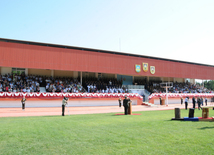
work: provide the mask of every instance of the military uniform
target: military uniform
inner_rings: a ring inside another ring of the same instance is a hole
[[[119,103],[119,107],[121,107],[121,99],[122,98],[118,99]]]
[[[195,110],[195,105],[196,101],[194,96],[192,99],[193,107]]]
[[[183,98],[181,98],[181,106],[183,103]]]
[[[124,110],[124,114],[127,115],[128,114],[128,110],[129,104],[130,99],[125,98],[123,101]]]
[[[69,99],[65,98],[62,100],[62,116],[64,116],[65,109],[65,105],[67,105],[67,100]]]
[[[186,97],[185,100],[185,108],[187,111],[188,103],[188,97]]]
[[[22,110],[25,110],[25,103],[26,99],[24,98],[23,97],[21,101],[22,105]]]
[[[201,99],[199,98],[197,98],[198,108],[198,110],[202,109],[201,106]]]

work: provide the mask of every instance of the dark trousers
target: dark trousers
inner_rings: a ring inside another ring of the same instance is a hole
[[[22,110],[26,109],[25,108],[25,104],[22,103]]]
[[[128,107],[125,107],[124,105],[124,114],[127,115],[128,113]]]
[[[65,106],[66,105],[62,105],[62,116],[64,116]]]
[[[206,105],[207,107],[207,101],[205,101]]]
[[[200,102],[199,104],[198,102],[198,108],[199,110],[202,109],[201,106]]]
[[[193,107],[195,110],[195,103],[193,103]]]
[[[185,102],[185,108],[187,111],[188,102]]]

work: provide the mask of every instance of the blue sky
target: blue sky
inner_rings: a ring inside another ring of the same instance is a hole
[[[59,0],[38,0],[34,1],[30,0],[0,0],[0,38],[14,39],[41,42],[67,45],[124,52],[172,59],[214,65],[214,48],[214,0]]]

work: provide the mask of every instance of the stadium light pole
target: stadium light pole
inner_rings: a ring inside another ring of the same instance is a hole
[[[166,83],[166,106],[168,106],[168,91],[167,88],[168,90],[167,85],[167,81]]]

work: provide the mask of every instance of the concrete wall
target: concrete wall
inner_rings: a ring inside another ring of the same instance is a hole
[[[28,75],[40,75],[47,76],[51,76],[51,70],[37,69],[28,69]]]
[[[71,99],[68,101],[69,107],[73,107],[90,106],[118,106],[118,99],[112,100],[98,100],[90,99],[82,100],[74,99],[76,100]],[[27,100],[26,103],[26,108],[29,107],[61,107],[62,105],[62,101],[60,100]],[[21,104],[20,100],[16,100],[12,101],[4,100],[5,101],[0,100],[0,108],[7,107],[9,108],[14,107],[20,107],[21,109]],[[132,99],[132,105],[137,105],[137,99]]]
[[[168,104],[181,104],[181,99],[179,98],[169,98],[168,100]],[[160,105],[160,100],[158,99],[154,99],[154,104],[159,105]],[[192,106],[192,98],[189,98],[189,99],[188,103],[191,108]],[[207,98],[208,102],[211,102],[211,98]],[[184,104],[184,100],[186,99],[183,99],[183,106]],[[203,103],[205,106],[205,99]],[[166,101],[165,99],[165,103],[166,105]]]
[[[182,78],[175,78],[175,82],[176,81],[180,83],[184,82],[184,79]]]
[[[102,73],[102,77],[109,78],[115,78],[115,74],[108,74]]]
[[[1,74],[4,75],[9,73],[10,75],[12,72],[12,68],[10,67],[1,67]]]
[[[65,71],[55,70],[54,73],[54,77],[73,77],[73,72],[71,71]]]

